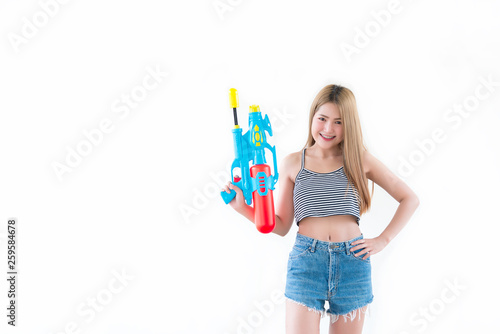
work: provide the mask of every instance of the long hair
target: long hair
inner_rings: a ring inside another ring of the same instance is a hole
[[[356,101],[353,92],[347,88],[337,85],[327,85],[316,96],[311,106],[309,118],[309,129],[308,138],[304,148],[311,147],[316,142],[312,136],[311,129],[314,116],[318,109],[324,104],[330,102],[334,103],[339,108],[344,136],[343,141],[338,145],[342,152],[343,158],[344,171],[348,179],[348,185],[352,184],[357,191],[358,202],[360,209],[360,215],[368,211],[371,205],[371,197],[368,187],[368,180],[363,169],[361,157],[362,153],[367,150],[363,143],[363,137],[357,109]],[[374,191],[374,185],[372,181],[372,196]]]

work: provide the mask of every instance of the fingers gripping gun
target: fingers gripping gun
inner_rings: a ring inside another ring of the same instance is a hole
[[[235,159],[232,164],[231,169],[231,178],[233,184],[237,186],[242,190],[246,203],[250,206],[254,201],[255,221],[256,228],[262,233],[269,233],[275,228],[275,215],[273,195],[274,186],[278,179],[277,163],[275,146],[271,146],[267,143],[265,131],[271,136],[273,135],[271,125],[267,114],[263,120],[258,104],[250,106],[249,117],[249,130],[242,136],[242,129],[238,126],[237,115],[238,99],[237,90],[233,88],[229,91],[230,104],[233,109],[235,127],[232,129],[235,154]],[[273,155],[274,169],[274,175],[271,175],[270,167],[266,163],[264,148],[269,149]],[[231,189],[231,193],[222,190],[221,195],[227,205],[236,195],[235,191]],[[239,167],[241,172],[241,178],[234,177],[233,170]],[[250,161],[253,161],[253,166],[249,169]]]

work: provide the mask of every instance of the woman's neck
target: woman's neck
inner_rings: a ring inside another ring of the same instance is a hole
[[[315,142],[315,144],[314,145],[308,148],[316,157],[323,159],[327,159],[329,158],[336,159],[342,156],[343,154],[339,147],[337,147],[329,149],[324,149],[320,147],[318,147]]]

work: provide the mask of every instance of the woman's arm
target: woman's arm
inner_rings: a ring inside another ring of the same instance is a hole
[[[399,178],[377,159],[367,151],[365,151],[363,158],[365,166],[367,170],[367,177],[381,187],[395,199],[400,203],[391,221],[379,237],[389,243],[403,228],[407,224],[419,205],[419,200],[415,193]]]
[[[293,192],[294,184],[290,177],[290,171],[293,170],[294,163],[298,162],[293,160],[296,158],[293,154],[289,154],[282,161],[280,165],[279,184],[280,191],[278,197],[273,196],[275,203],[275,228],[271,232],[284,237],[289,231],[294,219]],[[236,199],[229,203],[239,213],[255,224],[254,217],[254,207],[246,204],[244,201],[243,195],[240,189],[228,182],[229,189],[234,189],[237,193]]]
[[[292,180],[293,171],[295,166],[300,163],[300,157],[296,153],[292,153],[284,157],[281,163],[280,169],[279,188],[280,188],[279,195],[276,202],[276,226],[273,232],[284,237],[290,230],[294,220],[294,208],[293,197],[294,183]]]

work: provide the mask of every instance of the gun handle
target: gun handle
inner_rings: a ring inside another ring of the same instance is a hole
[[[236,193],[235,191],[231,189],[229,194],[225,191],[221,191],[221,196],[225,203],[225,204],[229,204],[236,195]]]
[[[226,204],[229,204],[236,195],[236,192],[232,189],[230,189],[230,193],[228,193],[225,191],[221,191],[221,196]],[[234,177],[234,183],[232,184],[237,186],[237,183],[240,183],[241,179],[241,177]]]

